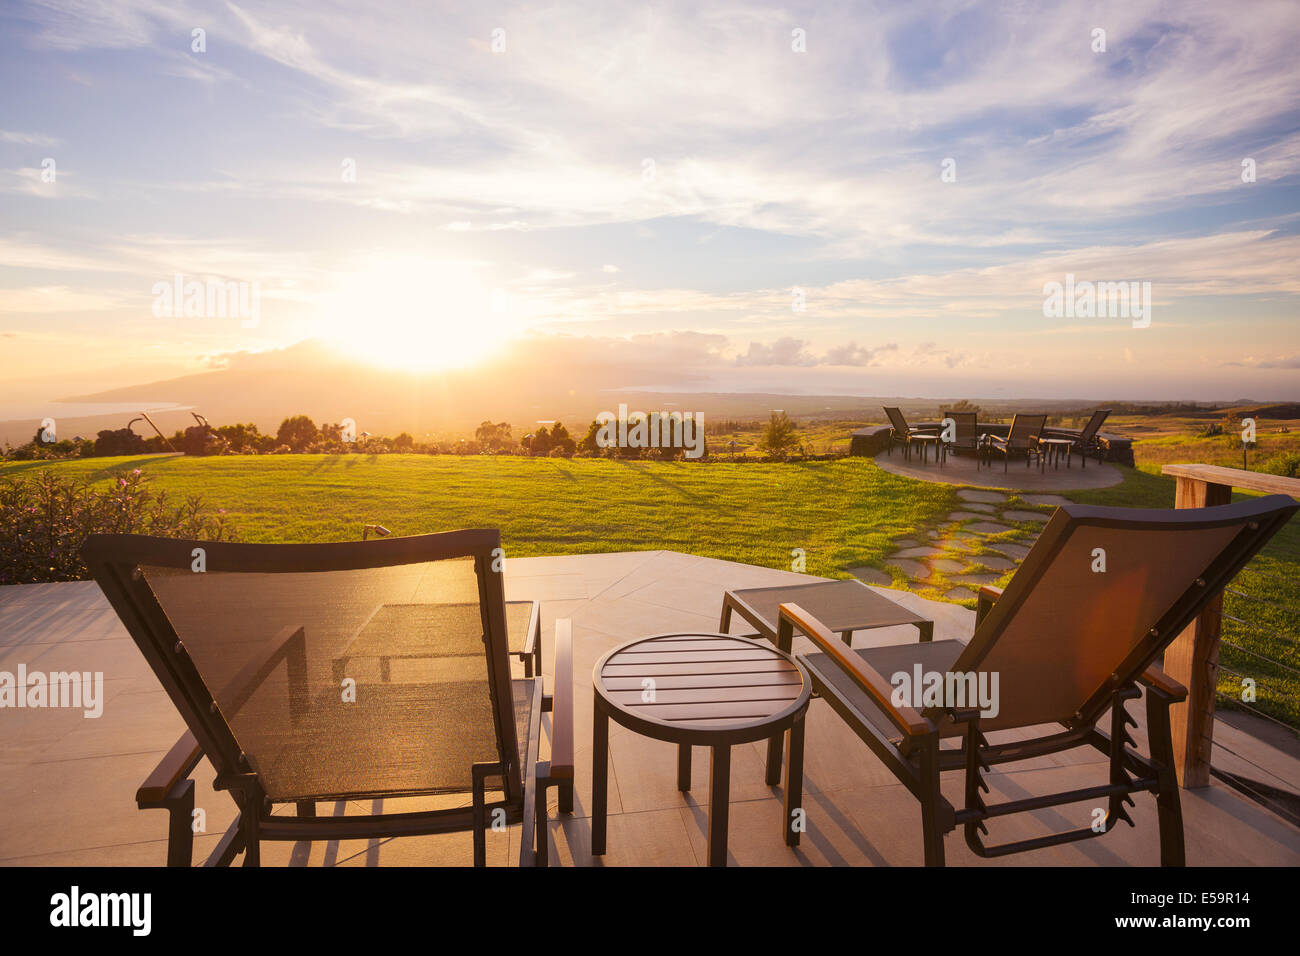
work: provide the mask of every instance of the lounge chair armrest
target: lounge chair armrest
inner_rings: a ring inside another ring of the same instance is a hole
[[[893,686],[863,659],[840,641],[827,627],[795,603],[780,604],[779,613],[779,628],[778,645],[787,650],[786,642],[792,637],[791,628],[798,628],[836,663],[890,720],[907,736],[922,736],[934,732],[935,725],[912,707],[895,705],[892,701]]]
[[[1157,664],[1151,664],[1138,679],[1140,683],[1147,687],[1152,688],[1171,698],[1175,702],[1180,702],[1186,699],[1189,693],[1186,687],[1167,675]]]
[[[550,774],[551,778],[572,780],[574,775],[573,694],[573,670],[572,631],[570,618],[556,620],[555,631],[555,671],[553,693]]]
[[[978,591],[976,627],[980,625],[992,608],[994,604],[1002,595],[1004,589],[991,585],[983,585]]]
[[[187,778],[202,757],[202,750],[191,732],[187,730],[177,741],[137,790],[136,797],[137,803],[142,809],[163,803],[178,783]]]
[[[540,602],[534,600],[532,604],[525,643],[520,655],[520,659],[525,659],[536,654],[541,642]]]

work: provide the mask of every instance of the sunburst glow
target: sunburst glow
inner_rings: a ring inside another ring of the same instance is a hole
[[[380,366],[419,371],[463,367],[479,362],[496,350],[506,337],[519,331],[507,295],[484,282],[472,264],[405,256],[375,256],[360,270],[341,276],[325,310],[331,337],[353,356]]]

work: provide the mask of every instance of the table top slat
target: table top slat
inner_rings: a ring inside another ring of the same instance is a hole
[[[608,692],[609,699],[628,706],[638,706],[642,704],[682,704],[720,702],[742,702],[792,700],[798,697],[801,689],[800,685],[765,685],[754,687],[706,688],[669,689],[654,687],[654,701],[643,700],[647,691],[641,688]]]
[[[660,689],[680,689],[694,687],[703,687],[802,685],[802,679],[796,670],[785,671],[757,672],[726,674],[704,674],[662,675],[655,678],[656,684]],[[603,679],[604,687],[609,691],[641,689],[643,677],[630,677],[608,676]]]
[[[778,659],[764,659],[701,663],[697,662],[676,664],[668,663],[634,664],[606,663],[601,676],[655,676],[673,674],[704,674],[781,672],[792,670],[793,666]]]

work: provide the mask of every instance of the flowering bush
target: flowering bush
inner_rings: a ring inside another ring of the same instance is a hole
[[[149,478],[138,469],[115,475],[109,488],[98,490],[86,483],[62,478],[50,471],[0,481],[0,585],[87,579],[88,573],[79,553],[86,536],[93,533],[134,533],[214,541],[233,540],[237,537],[223,510],[208,512],[199,496],[191,496],[181,505],[172,507],[165,492],[155,494],[148,488]]]

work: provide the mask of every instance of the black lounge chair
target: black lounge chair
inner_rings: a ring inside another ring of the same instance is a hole
[[[943,442],[945,456],[951,450],[965,450],[973,452],[978,455],[981,450],[981,442],[976,412],[959,412],[945,411],[943,415],[944,419],[951,419],[955,425],[953,441]]]
[[[1111,409],[1097,409],[1092,415],[1086,426],[1076,436],[1064,435],[1072,439],[1067,463],[1072,460],[1073,455],[1076,451],[1080,454],[1085,470],[1088,453],[1095,454],[1099,464],[1103,461],[1107,446],[1105,440],[1100,438],[1098,434],[1100,428],[1111,412]]]
[[[1123,821],[1133,825],[1126,809],[1133,793],[1150,792],[1156,796],[1162,865],[1184,865],[1184,839],[1170,725],[1169,706],[1186,699],[1188,691],[1156,666],[1166,647],[1300,507],[1290,496],[1274,495],[1250,501],[1202,509],[1144,510],[1067,505],[1057,510],[1004,592],[988,587],[982,590],[974,635],[968,644],[952,640],[851,650],[805,610],[787,603],[779,611],[777,646],[789,653],[795,628],[809,637],[821,653],[799,654],[815,689],[921,803],[925,864],[944,865],[944,834],[962,825],[967,844],[980,857],[993,857],[1098,837]],[[1109,758],[1108,779],[1097,786],[988,804],[985,776],[990,766],[1060,752],[1088,744]],[[998,714],[982,717],[978,706],[949,701],[937,706],[914,707],[894,704],[890,675],[916,668],[945,674],[999,674]],[[1107,808],[1103,824],[995,845],[986,844],[987,823],[1000,817],[1081,802]],[[1142,695],[1145,690],[1149,757],[1138,754],[1128,728],[1136,725],[1125,706]],[[940,791],[940,774],[951,769],[965,772],[964,806],[956,807]],[[1105,572],[1093,571],[1098,548],[1105,550]],[[961,737],[961,749],[940,748],[941,740]],[[1109,710],[1109,734],[1096,727]]]
[[[1004,455],[1004,473],[1013,455],[1024,455],[1028,467],[1032,457],[1036,456],[1041,470],[1043,469],[1044,457],[1039,443],[1047,418],[1046,414],[1015,414],[1006,439],[996,435],[988,435],[985,442],[985,452],[990,456],[995,452]]]
[[[485,865],[487,821],[524,824],[519,863],[546,865],[546,790],[556,785],[563,813],[572,811],[573,766],[570,622],[557,621],[555,700],[544,696],[541,674],[513,680],[502,574],[493,569],[501,538],[496,530],[469,530],[375,541],[320,544],[248,544],[174,540],[131,535],[91,535],[81,550],[87,565],[189,728],[136,794],[139,806],[168,808],[171,818],[168,865],[189,866],[192,852],[193,769],[205,755],[217,772],[213,787],[231,792],[240,814],[206,862],[226,866],[242,851],[244,865],[260,864],[260,841],[363,839],[473,830],[474,865]],[[317,802],[411,797],[469,793],[472,805],[420,811],[316,817]],[[539,760],[540,713],[553,709],[551,761]],[[530,639],[513,652],[530,664],[537,658]],[[530,609],[516,609],[532,637],[537,631]],[[297,813],[271,813],[289,803]]]
[[[887,446],[887,452],[892,456],[892,449],[895,443],[903,444],[906,459],[910,459],[911,443],[915,440],[921,440],[923,444],[923,456],[925,447],[924,442],[931,441],[937,442],[938,432],[931,428],[913,428],[909,426],[899,408],[884,406],[884,410],[891,424],[891,429]],[[941,453],[936,446],[936,457]]]

